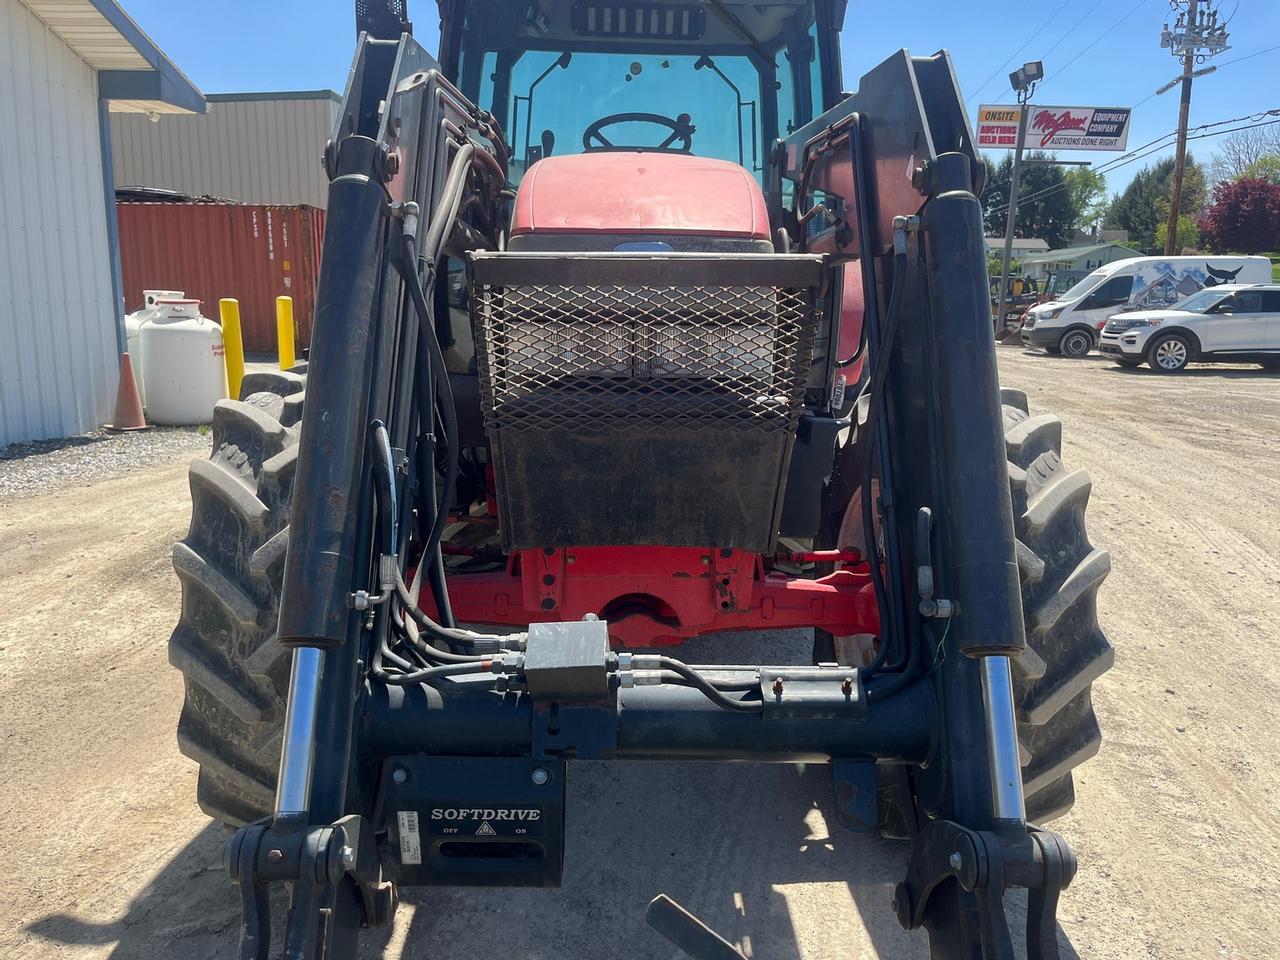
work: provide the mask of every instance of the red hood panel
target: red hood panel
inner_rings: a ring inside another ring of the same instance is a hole
[[[681,154],[626,152],[602,152],[544,158],[531,167],[518,188],[511,233],[594,233],[683,234],[768,240],[769,228],[766,206],[759,184],[745,169],[729,162]]]

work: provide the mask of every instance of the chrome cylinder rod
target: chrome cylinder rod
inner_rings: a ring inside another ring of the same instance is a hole
[[[991,655],[981,658],[981,675],[991,776],[993,815],[999,821],[1025,824],[1025,808],[1009,656]]]
[[[318,711],[318,694],[324,659],[324,651],[309,647],[295,648],[292,662],[275,805],[276,820],[302,818],[308,813],[315,756],[315,735]]]

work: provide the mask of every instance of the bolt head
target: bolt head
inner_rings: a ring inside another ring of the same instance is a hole
[[[283,861],[284,857],[283,851],[279,849],[272,849],[268,851],[266,858],[269,863],[277,864]]]
[[[773,681],[772,688],[773,692],[779,695],[783,692],[784,686],[782,678],[778,677]]]
[[[960,852],[956,851],[951,854],[948,862],[953,870],[958,871],[963,867],[963,859]]]
[[[409,778],[408,771],[402,767],[395,767],[392,772],[392,778],[395,783],[402,784],[406,782]]]
[[[550,774],[547,769],[540,767],[535,767],[531,773],[531,779],[534,784],[539,786],[547,784],[550,779]]]
[[[355,855],[352,847],[343,845],[340,852],[342,862],[345,867],[351,867],[354,863]]]

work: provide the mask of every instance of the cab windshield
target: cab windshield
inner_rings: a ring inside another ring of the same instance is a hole
[[[480,0],[468,4],[461,36],[457,74],[462,91],[497,117],[512,146],[511,180],[518,181],[525,170],[543,156],[598,150],[646,149],[688,153],[732,161],[761,177],[771,144],[821,113],[827,100],[824,61],[815,6],[826,0],[770,0],[764,3],[713,2],[546,0],[513,4],[506,0]]]

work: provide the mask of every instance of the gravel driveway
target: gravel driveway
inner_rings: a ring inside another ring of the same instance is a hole
[[[1280,379],[1251,368],[1205,367],[1175,378],[1121,370],[1101,360],[1069,361],[1002,347],[1003,381],[1028,392],[1033,409],[1063,415],[1066,461],[1093,474],[1090,538],[1114,554],[1114,571],[1100,594],[1101,616],[1117,654],[1116,667],[1094,687],[1105,743],[1078,776],[1076,810],[1055,825],[1074,843],[1082,867],[1060,910],[1065,957],[1180,960],[1275,957],[1280,939],[1280,659]],[[225,834],[201,815],[194,802],[195,768],[173,744],[183,686],[164,649],[180,600],[168,553],[189,522],[186,461],[205,447],[198,434],[156,434],[86,443],[0,463],[16,494],[0,503],[0,674],[0,814],[7,825],[0,847],[0,955],[9,960],[44,958],[231,958],[236,948],[238,900],[220,865]],[[904,847],[833,827],[829,776],[823,767],[603,763],[575,766],[570,792],[566,876],[561,890],[411,890],[392,933],[367,937],[365,955],[398,960],[474,960],[482,957],[673,960],[674,951],[642,925],[643,904],[660,890],[670,893],[759,960],[925,958],[924,940],[899,930],[888,903],[903,863]],[[684,649],[690,659],[806,656],[807,636],[791,634],[699,642]],[[29,496],[28,471],[49,495]]]

